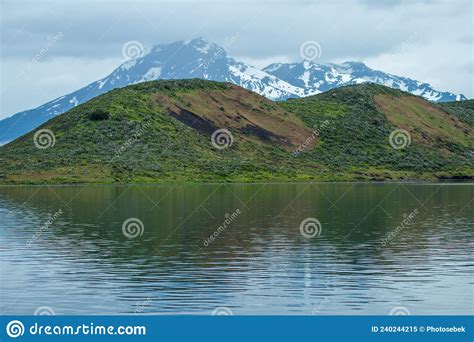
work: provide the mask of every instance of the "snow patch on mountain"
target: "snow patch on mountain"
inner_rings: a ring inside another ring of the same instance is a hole
[[[263,70],[295,86],[304,87],[306,95],[313,94],[329,90],[340,86],[370,82],[380,84],[421,96],[431,101],[438,102],[453,101],[467,99],[461,94],[456,94],[434,90],[431,85],[407,78],[394,75],[371,69],[361,62],[345,62],[341,64],[320,64],[308,61],[304,61],[300,63],[274,63],[264,68]]]

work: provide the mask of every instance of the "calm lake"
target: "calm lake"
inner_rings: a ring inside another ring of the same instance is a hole
[[[220,313],[277,315],[286,314],[388,314],[395,308],[415,314],[473,314],[474,184],[307,183],[303,184],[252,184],[29,187],[0,187],[0,311],[4,314],[32,314],[42,306],[58,314],[212,314],[217,307]],[[311,225],[299,227],[304,220]]]

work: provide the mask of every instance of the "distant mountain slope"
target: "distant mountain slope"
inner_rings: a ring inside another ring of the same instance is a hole
[[[273,102],[257,94],[231,84],[194,79],[146,82],[114,90],[93,99],[47,122],[34,132],[29,133],[0,148],[1,173],[0,181],[8,183],[152,182],[195,181],[245,181],[334,180],[432,179],[450,177],[472,177],[472,152],[474,132],[473,127],[419,97],[378,85],[367,84],[338,88],[319,95],[279,102]],[[392,133],[404,129],[408,135],[405,146],[392,146],[399,141],[392,139]]]
[[[305,94],[317,94],[335,88],[346,85],[351,85],[369,82],[384,85],[395,89],[399,89],[425,98],[430,101],[437,102],[458,101],[466,99],[464,95],[438,91],[434,89],[429,84],[371,69],[364,64],[359,62],[345,62],[340,65],[336,64],[320,64],[308,61],[298,63],[273,63],[262,70],[273,75],[295,86],[300,87],[305,89]]]
[[[374,82],[407,91],[434,101],[451,101],[464,99],[464,96],[435,90],[428,84],[370,69],[361,63],[348,62],[341,65],[332,64],[324,65],[308,62],[288,64],[273,64],[261,70],[227,56],[225,50],[217,44],[199,38],[190,41],[156,45],[141,57],[125,62],[109,75],[78,90],[49,102],[39,107],[18,113],[9,118],[0,121],[0,144],[10,141],[30,131],[53,117],[110,90],[142,82],[160,79],[185,79],[194,78],[233,83],[273,100],[282,100],[316,94],[340,86],[365,82]]]

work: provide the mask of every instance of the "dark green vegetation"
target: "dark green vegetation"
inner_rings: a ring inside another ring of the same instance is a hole
[[[89,119],[96,121],[101,120],[106,120],[110,118],[110,116],[109,112],[103,109],[98,109],[90,112],[89,117]]]
[[[147,82],[114,90],[91,100],[47,122],[38,129],[50,129],[55,135],[55,145],[46,149],[38,149],[34,143],[34,131],[0,148],[0,181],[4,183],[153,182],[249,181],[326,180],[374,180],[468,178],[473,176],[473,146],[472,101],[438,106],[415,96],[379,85],[367,84],[339,88],[319,95],[277,103],[231,84],[197,80],[172,80]],[[390,134],[396,127],[410,132],[411,145],[397,151],[389,143]],[[217,149],[211,143],[211,134],[222,127],[232,132],[233,142],[229,148]]]

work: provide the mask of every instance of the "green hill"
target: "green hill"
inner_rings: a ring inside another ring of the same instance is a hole
[[[199,80],[169,80],[148,82],[117,89],[93,99],[49,121],[34,131],[0,148],[0,183],[68,183],[245,181],[331,180],[364,180],[468,178],[473,176],[473,132],[472,113],[462,107],[432,104],[418,97],[382,86],[369,84],[344,87],[314,96],[282,102],[273,102],[257,94],[231,84]],[[395,128],[407,131],[408,136],[393,136]]]

